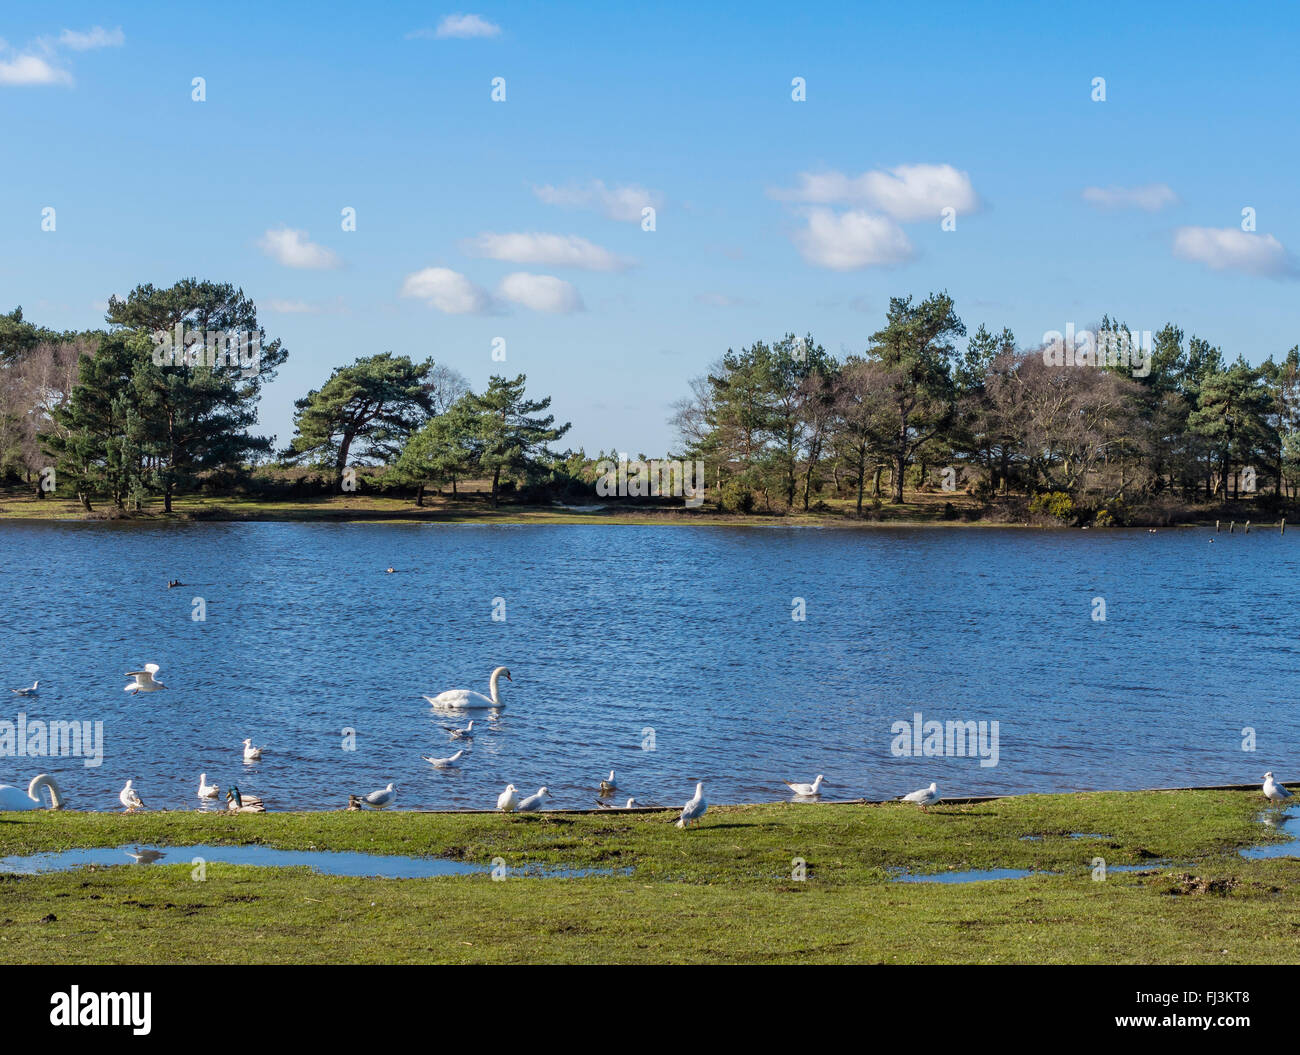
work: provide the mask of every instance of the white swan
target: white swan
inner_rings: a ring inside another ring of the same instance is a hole
[[[386,788],[373,791],[363,797],[364,803],[372,808],[381,809],[391,805],[396,799],[396,792],[394,783],[390,782]]]
[[[138,794],[133,788],[132,782],[129,778],[119,795],[119,800],[126,809],[126,812],[131,813],[139,809],[146,808]]]
[[[791,790],[796,796],[810,797],[819,795],[824,782],[824,775],[818,774],[813,784],[783,781]]]
[[[124,676],[135,679],[126,686],[123,690],[134,695],[141,692],[153,692],[162,690],[167,687],[154,679],[160,668],[157,663],[149,663],[144,666],[143,670],[129,672]]]
[[[603,796],[610,795],[617,790],[617,786],[615,782],[615,772],[611,769],[608,778],[600,782],[599,789],[599,794]]]
[[[53,777],[47,774],[40,774],[33,778],[25,794],[20,788],[8,785],[0,785],[0,811],[18,811],[47,809],[39,794],[39,789],[44,787],[49,789],[51,802],[49,809],[60,809],[63,803],[61,790]]]
[[[675,823],[678,828],[687,828],[693,823],[697,823],[707,810],[707,805],[703,793],[703,782],[698,782],[694,796],[684,805],[679,820]]]
[[[500,794],[497,800],[497,809],[506,812],[510,812],[514,810],[518,804],[518,799],[517,788],[512,784],[508,784],[504,791]]]
[[[214,799],[218,798],[219,792],[219,787],[214,784],[208,784],[206,781],[206,775],[204,772],[200,777],[197,796],[204,799]]]
[[[245,762],[251,762],[260,760],[262,756],[263,747],[253,747],[251,739],[245,739],[243,742],[243,758]]]
[[[543,800],[549,793],[548,788],[543,785],[536,794],[529,796],[518,802],[516,809],[517,812],[534,812],[540,810]]]
[[[11,689],[12,693],[18,696],[27,697],[33,697],[38,695],[38,691],[39,681],[37,680],[29,688]]]
[[[426,696],[422,697],[436,708],[453,710],[480,709],[486,708],[503,709],[505,705],[500,699],[498,686],[499,678],[503,676],[512,682],[512,678],[508,668],[501,666],[492,671],[489,684],[490,696],[485,696],[480,693],[462,689],[446,691],[435,697]]]
[[[455,768],[459,759],[465,754],[464,749],[460,749],[451,756],[438,758],[427,756],[421,756],[424,760],[428,762],[436,768]]]
[[[932,782],[928,788],[918,790],[903,796],[901,801],[918,804],[923,811],[929,806],[941,801],[936,782]]]

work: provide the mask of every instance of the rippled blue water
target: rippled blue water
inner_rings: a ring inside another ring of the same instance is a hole
[[[621,796],[680,805],[702,778],[710,802],[773,800],[787,793],[781,781],[827,776],[826,798],[888,797],[937,781],[945,795],[1254,781],[1270,768],[1283,780],[1297,776],[1300,670],[1295,594],[1300,575],[1300,533],[1211,536],[1208,530],[1049,532],[1003,529],[860,530],[651,526],[457,526],[418,524],[27,524],[0,525],[0,688],[42,682],[38,700],[0,699],[0,719],[103,720],[106,752],[98,769],[71,758],[0,758],[0,782],[23,785],[39,770],[56,773],[73,808],[118,810],[117,792],[130,776],[149,807],[194,808],[198,774],[265,798],[270,809],[343,807],[348,794],[398,784],[398,808],[490,807],[507,781],[528,792],[547,784],[555,807],[593,806],[598,780],[614,767]],[[509,665],[502,719],[483,728],[458,770],[435,771],[419,757],[455,750],[421,696],[459,687],[486,692],[490,669]],[[974,757],[895,757],[891,725],[920,711],[925,719],[999,722],[999,764],[982,768]],[[167,692],[127,697],[122,672],[158,661]],[[267,746],[262,763],[241,763],[243,737]],[[191,621],[193,597],[205,598],[207,621]],[[1257,751],[1242,751],[1243,727],[1255,729]],[[1105,598],[1107,621],[1093,621],[1093,598]],[[791,619],[793,598],[806,601],[806,622]],[[491,619],[496,597],[505,599],[505,622]],[[355,751],[344,750],[344,728],[356,729]],[[644,730],[654,729],[654,751],[642,749]]]

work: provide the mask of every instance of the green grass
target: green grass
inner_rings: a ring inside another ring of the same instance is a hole
[[[466,861],[618,870],[612,875],[562,879],[476,876],[401,880],[329,878],[301,869],[264,869],[209,863],[200,882],[186,863],[96,868],[60,874],[0,877],[0,962],[526,962],[933,962],[1201,962],[1300,961],[1300,860],[1245,861],[1235,853],[1242,846],[1280,837],[1258,823],[1259,795],[1239,792],[1161,792],[1030,796],[921,811],[900,805],[773,805],[711,809],[700,829],[679,831],[668,814],[533,815],[314,813],[228,817],[194,813],[94,814],[0,814],[0,855],[122,844],[256,843],[287,848],[437,855]],[[1020,867],[1057,874],[969,885],[890,883],[899,868],[920,872]],[[1094,857],[1116,864],[1149,864],[1151,869],[1092,880]],[[806,861],[807,879],[792,878],[793,859]],[[1074,831],[1103,837],[1071,839]]]

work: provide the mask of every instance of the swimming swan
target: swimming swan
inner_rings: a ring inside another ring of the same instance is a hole
[[[510,671],[502,665],[493,671],[490,678],[490,696],[485,696],[479,693],[462,689],[446,691],[435,697],[423,696],[427,701],[436,708],[459,710],[488,708],[503,709],[505,705],[500,699],[498,686],[499,678],[503,676],[512,681]]]

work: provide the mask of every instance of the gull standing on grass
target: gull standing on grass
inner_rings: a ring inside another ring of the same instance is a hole
[[[917,790],[902,797],[901,801],[919,805],[924,812],[930,806],[942,801],[936,783],[932,782],[928,788]]]
[[[206,781],[206,775],[204,772],[200,777],[197,795],[202,799],[217,799],[219,794],[219,787],[214,784],[208,784]]]
[[[157,663],[147,663],[142,670],[129,672],[124,676],[135,679],[126,685],[123,690],[133,695],[143,692],[148,693],[162,690],[167,687],[154,679],[160,668]]]
[[[427,762],[436,768],[444,769],[447,768],[455,768],[458,761],[465,752],[463,748],[452,755],[447,757],[436,758],[428,756],[420,756]]]
[[[11,689],[12,694],[22,697],[34,697],[40,694],[38,692],[39,680],[33,682],[32,686],[27,688],[15,689]]]
[[[145,805],[137,793],[133,788],[131,779],[128,780],[119,795],[119,800],[126,809],[126,813],[132,813],[139,809],[145,808]]]
[[[791,790],[795,795],[805,797],[819,796],[824,782],[824,776],[819,774],[812,784],[783,781]]]
[[[363,800],[366,805],[376,809],[382,809],[392,804],[396,798],[395,784],[391,781],[386,788],[373,791],[364,796]]]
[[[515,810],[518,804],[518,789],[512,784],[508,784],[504,791],[498,796],[496,808],[504,812],[511,812]]]
[[[704,799],[703,790],[703,782],[698,782],[693,798],[686,803],[676,824],[677,828],[687,828],[693,823],[697,823],[707,810],[707,804]]]
[[[250,738],[243,740],[243,758],[245,762],[259,761],[262,757],[263,747],[254,747]]]
[[[1275,781],[1272,772],[1266,772],[1264,776],[1263,793],[1268,800],[1276,802],[1282,802],[1291,797],[1292,793],[1283,785]]]
[[[544,786],[539,788],[538,792],[519,801],[516,807],[516,812],[536,812],[541,810],[542,803],[544,799],[549,793],[548,788]]]

